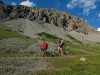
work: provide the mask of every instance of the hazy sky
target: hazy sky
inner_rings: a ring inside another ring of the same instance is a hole
[[[3,0],[6,4],[19,5],[25,5],[29,7],[33,7],[44,8],[51,8],[66,12],[68,12],[72,14],[81,18],[85,19],[85,21],[86,21],[92,26],[96,28],[100,28],[100,0]]]

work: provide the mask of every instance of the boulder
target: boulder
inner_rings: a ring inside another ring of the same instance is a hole
[[[79,59],[81,60],[79,61],[86,62],[87,60],[87,59],[83,57]]]

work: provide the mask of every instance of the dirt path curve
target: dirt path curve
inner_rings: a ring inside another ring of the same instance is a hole
[[[76,49],[69,47],[67,47],[78,51],[84,52],[88,54],[95,55],[99,55],[99,54],[91,52],[81,49]]]
[[[75,50],[87,53],[88,54],[94,55],[98,55],[98,54],[91,52],[81,49],[75,49]]]

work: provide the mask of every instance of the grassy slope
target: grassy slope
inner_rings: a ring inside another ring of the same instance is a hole
[[[76,45],[71,42],[67,41],[65,41],[66,46],[67,45],[65,49],[66,49],[71,53],[67,56],[65,57],[61,57],[47,58],[43,58],[48,62],[50,63],[55,67],[48,71],[42,70],[44,71],[37,71],[36,75],[98,75],[100,74],[99,69],[100,71],[100,55],[94,55],[94,56],[90,53],[80,51],[82,48],[82,50],[86,50],[86,51],[98,54],[100,54],[100,49],[99,45],[100,45],[98,42],[97,46],[95,43],[93,47],[93,45],[88,45],[80,43],[80,42],[73,38],[69,36],[69,38],[74,39],[72,40],[81,44],[77,45],[76,43]],[[18,33],[8,31],[2,28],[0,28],[0,38],[2,39],[15,38],[19,38],[27,40],[28,40],[30,39],[26,37],[21,35]],[[45,39],[48,41],[52,41],[56,43],[57,43],[57,38],[53,37],[52,36],[48,37],[46,35],[42,35],[44,36],[44,40]],[[80,62],[79,60],[82,54],[83,56],[84,54],[84,58],[85,57],[89,60],[86,62]],[[10,52],[8,52],[12,54],[13,55],[9,57],[14,57],[14,55],[17,56],[15,52],[14,53]],[[26,56],[22,54],[21,56],[23,57],[27,57]],[[32,57],[33,57],[33,55],[29,55]],[[75,57],[70,57],[72,56],[77,56]],[[5,55],[2,56],[5,57],[5,56],[8,57]],[[78,49],[80,50],[77,50]],[[26,54],[27,56],[27,53]]]
[[[9,31],[1,27],[0,30],[0,38],[3,39],[15,38],[19,38],[27,40],[30,39],[20,34],[15,32]]]
[[[33,39],[26,36],[20,34],[16,32],[9,31],[6,29],[2,27],[0,27],[0,39],[4,39],[17,38],[21,39],[28,42],[36,43],[37,41],[37,39]],[[4,50],[6,51],[1,51],[0,53],[0,57],[19,57],[17,56],[22,57],[28,57],[33,56],[33,52],[20,52],[17,50]],[[15,43],[12,44],[18,46],[21,44]],[[9,42],[9,44],[10,44],[10,43]]]

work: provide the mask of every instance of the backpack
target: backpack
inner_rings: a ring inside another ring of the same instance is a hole
[[[48,48],[48,44],[47,43],[43,43],[42,45],[42,49],[47,49]]]

